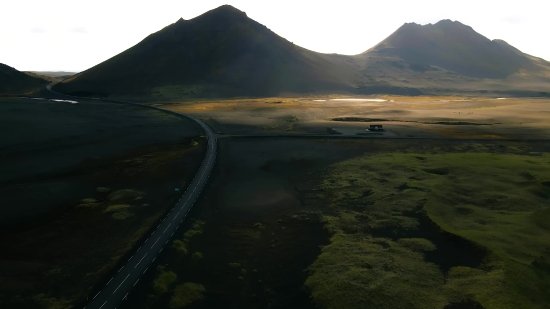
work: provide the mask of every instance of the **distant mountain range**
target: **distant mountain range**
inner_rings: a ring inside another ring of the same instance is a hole
[[[425,94],[484,93],[526,95],[547,95],[550,90],[550,63],[522,52],[501,40],[490,40],[463,24],[447,20],[427,25],[405,24],[383,41],[363,53],[353,56],[317,53],[295,45],[250,18],[243,12],[227,4],[190,20],[180,20],[149,36],[136,45],[106,61],[67,79],[55,86],[54,90],[77,95],[106,96],[139,95],[169,98],[194,97],[265,96],[329,93],[358,94],[386,93],[395,94]]]
[[[49,83],[48,81],[41,78],[35,77],[30,76],[11,67],[4,64],[0,63],[0,95],[14,95],[29,94],[40,89]]]

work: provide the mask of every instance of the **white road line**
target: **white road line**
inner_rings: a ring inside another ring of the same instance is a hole
[[[175,234],[174,233],[173,231],[170,237],[171,237]]]
[[[98,308],[101,309],[107,302],[106,300],[101,307]]]
[[[134,268],[138,268],[137,267],[140,263],[145,257],[147,254],[147,252],[140,260],[136,265]]]
[[[171,223],[169,223],[169,224],[166,229],[165,229],[163,233],[165,233],[168,228],[170,227]]]
[[[128,260],[128,262],[133,258],[133,254]]]
[[[162,252],[163,248],[162,247],[159,251],[159,253]]]
[[[149,238],[148,238],[144,241],[147,242]]]
[[[153,231],[150,236],[152,236],[154,233],[154,231]]]
[[[157,227],[157,230],[160,226],[160,223]]]
[[[130,275],[129,273],[126,277],[115,290],[112,294],[115,294],[116,292],[125,281],[129,276]]]
[[[154,247],[160,238],[160,236],[151,247],[152,249]]]
[[[156,259],[156,256],[152,261],[153,263]]]
[[[140,246],[137,251],[139,251],[140,250],[142,246]]]
[[[93,298],[94,300],[101,292],[101,291],[97,293]]]
[[[112,277],[106,285],[107,285],[112,281],[114,277]]]
[[[143,274],[145,274],[145,273],[148,269],[148,267],[144,270]]]
[[[136,283],[137,284],[139,280],[138,278],[137,280],[134,284],[133,286],[135,287]]]
[[[118,272],[120,272],[124,267],[123,265],[119,270]]]

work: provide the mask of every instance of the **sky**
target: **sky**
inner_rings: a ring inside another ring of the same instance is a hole
[[[550,42],[549,38],[550,20],[547,15],[550,10],[550,0],[495,1],[487,0],[434,1],[430,0],[354,0],[323,1],[297,0],[290,1],[252,0],[148,0],[93,0],[3,0],[0,22],[0,62],[22,71],[62,71],[79,72],[98,64],[133,46],[150,34],[157,31],[181,18],[190,19],[224,4],[230,4],[281,36],[298,45],[317,52],[353,55],[363,52],[384,39],[406,22],[415,22],[421,24],[435,23],[442,19],[458,20],[490,39],[502,39],[524,52],[550,61]]]

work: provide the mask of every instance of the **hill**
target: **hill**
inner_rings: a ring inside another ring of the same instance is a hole
[[[77,74],[77,72],[57,71],[27,71],[24,73],[26,73],[30,75],[35,74],[39,76],[48,78],[52,79],[52,78],[56,80],[57,81],[66,79],[76,74]]]
[[[0,95],[17,95],[28,94],[33,92],[39,89],[49,83],[48,81],[40,78],[30,76],[11,67],[4,64],[0,63]]]
[[[353,85],[362,78],[354,65],[342,59],[310,51],[295,45],[271,31],[266,27],[251,19],[244,13],[227,4],[190,20],[180,20],[149,36],[133,47],[112,58],[66,80],[56,86],[54,90],[81,95],[112,95],[127,94],[204,97],[229,96],[272,96],[293,93],[349,92],[353,90]]]
[[[413,23],[406,23],[387,38],[372,48],[359,55],[353,56],[363,75],[382,84],[399,85],[418,89],[425,93],[477,91],[482,92],[498,92],[516,94],[535,94],[546,90],[550,84],[550,63],[524,53],[502,40],[491,40],[478,33],[472,28],[457,21],[443,20],[435,24],[421,25]]]

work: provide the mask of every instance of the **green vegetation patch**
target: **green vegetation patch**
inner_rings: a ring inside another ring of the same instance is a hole
[[[107,207],[103,212],[106,213],[111,213],[112,218],[118,220],[124,220],[134,215],[129,211],[132,206],[127,204],[119,204],[117,205],[112,205]]]
[[[129,202],[143,197],[144,193],[140,191],[131,189],[125,189],[121,190],[115,191],[108,195],[107,199],[112,202],[121,201],[125,201]]]
[[[169,307],[173,309],[183,308],[198,300],[204,299],[205,290],[204,286],[196,283],[186,282],[186,283],[176,286],[174,290],[174,294],[170,300]]]
[[[174,240],[172,244],[172,248],[173,248],[179,253],[183,255],[186,255],[188,252],[186,245],[183,241],[179,240]]]
[[[205,222],[203,221],[197,220],[196,222],[195,220],[191,228],[191,229],[184,233],[184,241],[188,242],[190,239],[203,233],[203,226]]]
[[[484,147],[471,147],[473,153],[457,149],[443,151],[427,150],[423,153],[385,153],[357,158],[334,165],[322,185],[331,201],[333,214],[323,216],[327,226],[333,234],[330,244],[324,247],[321,254],[310,268],[310,275],[306,282],[316,303],[324,308],[442,308],[451,304],[473,304],[485,309],[520,308],[545,308],[550,302],[550,206],[550,188],[544,184],[550,180],[550,158],[548,154],[527,155],[479,152]]]
[[[118,205],[112,205],[107,207],[104,211],[104,213],[119,212],[131,208],[131,205],[125,204],[120,204]]]
[[[160,295],[164,294],[169,291],[171,285],[176,281],[177,277],[177,276],[174,272],[170,271],[166,271],[163,266],[158,266],[157,268],[158,272],[157,276],[153,282],[153,288],[156,294]]]

